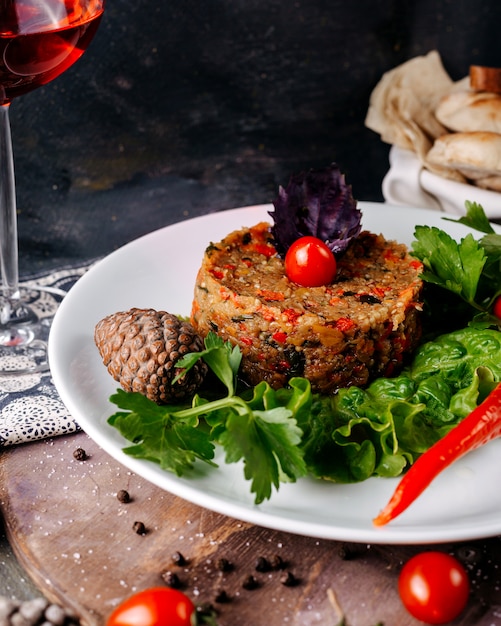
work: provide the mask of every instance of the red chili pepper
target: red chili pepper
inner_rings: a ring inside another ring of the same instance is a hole
[[[496,438],[501,436],[501,383],[498,384],[489,396],[456,426],[417,459],[401,480],[388,503],[372,522],[377,526],[383,526],[399,515],[412,504],[440,472],[468,452],[473,450]]]

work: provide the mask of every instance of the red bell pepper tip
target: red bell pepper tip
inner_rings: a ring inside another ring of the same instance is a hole
[[[420,456],[401,479],[388,503],[373,520],[374,525],[380,527],[392,521],[412,504],[440,472],[464,455],[501,435],[501,383],[498,383],[488,397],[441,439]]]

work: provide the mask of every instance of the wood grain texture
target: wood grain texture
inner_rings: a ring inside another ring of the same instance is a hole
[[[401,562],[426,546],[370,546],[309,538],[258,527],[211,512],[161,490],[134,474],[111,458],[83,433],[8,449],[0,456],[0,501],[9,538],[16,554],[37,585],[48,598],[76,611],[86,626],[100,626],[117,603],[136,591],[154,585],[165,584],[164,573],[170,571],[176,574],[184,591],[198,604],[209,603],[217,610],[219,625],[260,626],[264,624],[301,626],[337,624],[342,610],[349,626],[393,625],[412,626],[418,623],[407,615],[399,601],[396,584]],[[500,541],[496,539],[437,547],[454,553],[467,564],[472,580],[472,597],[467,610],[455,624],[495,624],[501,599],[499,565],[501,553]],[[265,572],[255,571],[256,560],[261,556],[269,560],[276,555],[280,556],[286,567]],[[294,586],[286,586],[280,581],[289,570],[297,580]],[[242,584],[249,575],[258,581],[257,589],[247,590]],[[126,489],[132,500],[128,503],[120,503],[116,492]],[[79,447],[87,452],[87,460],[77,461],[72,454]],[[178,550],[186,559],[186,565],[175,565],[172,556]],[[136,520],[145,524],[146,534],[140,535],[132,530]],[[219,559],[226,559],[233,565],[226,573],[218,567]],[[217,602],[221,589],[229,596],[227,602]]]

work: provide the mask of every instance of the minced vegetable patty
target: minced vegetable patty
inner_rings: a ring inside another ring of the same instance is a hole
[[[241,374],[252,386],[265,379],[274,388],[283,387],[292,376],[303,376],[309,379],[314,391],[328,393],[352,385],[363,386],[377,376],[396,374],[401,369],[404,359],[417,345],[421,332],[420,318],[422,282],[419,276],[423,269],[421,262],[409,255],[406,246],[366,231],[353,240],[346,252],[337,259],[338,270],[334,281],[329,285],[311,288],[302,287],[290,281],[285,275],[284,262],[274,247],[270,224],[264,222],[233,232],[218,243],[211,243],[206,250],[196,281],[191,321],[202,337],[212,330],[226,340],[239,345],[242,352]]]

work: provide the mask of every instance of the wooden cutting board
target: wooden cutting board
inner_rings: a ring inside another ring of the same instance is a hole
[[[400,605],[396,585],[401,562],[426,546],[371,546],[314,539],[262,528],[208,511],[155,487],[116,462],[83,433],[6,449],[0,456],[0,500],[8,535],[14,551],[38,587],[50,599],[76,611],[85,625],[102,625],[114,607],[133,592],[154,585],[165,584],[166,577],[175,574],[182,588],[197,604],[210,603],[217,610],[219,626],[264,626],[285,624],[289,626],[337,625],[343,613],[347,626],[416,625]],[[437,547],[454,552],[469,563],[473,584],[471,603],[456,624],[499,624],[501,544],[497,539]],[[284,569],[255,570],[259,557],[272,561],[278,554]],[[73,457],[77,447],[85,450],[87,458],[81,462]],[[132,501],[121,503],[116,494],[126,489]],[[138,534],[133,528],[136,521],[144,524],[146,534]],[[283,584],[287,571],[291,573],[296,584]],[[181,553],[187,563],[175,563],[174,553]],[[246,588],[249,577],[255,578],[257,588]],[[224,559],[232,565],[226,572],[220,567]]]

